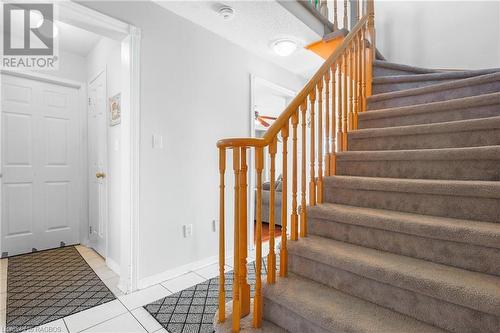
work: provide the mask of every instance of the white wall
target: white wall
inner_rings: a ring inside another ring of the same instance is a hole
[[[108,128],[108,166],[107,170],[108,192],[108,213],[109,211],[108,228],[107,261],[111,260],[116,265],[120,263],[120,226],[121,218],[120,209],[121,185],[119,181],[121,176],[120,159],[121,161],[121,146],[120,141],[121,129],[121,125],[119,124]],[[121,91],[121,46],[120,42],[103,37],[99,41],[87,56],[87,76],[86,81],[89,82],[95,78],[99,73],[105,70],[107,77],[107,97],[108,99]],[[115,270],[117,267],[111,266]]]
[[[418,66],[439,68],[472,69],[500,67],[500,1],[391,1],[375,0],[375,14],[377,47],[388,61]]]
[[[70,52],[59,50],[59,66],[58,70],[50,71],[43,70],[39,71],[33,71],[35,72],[60,78],[67,80],[77,81],[82,83],[86,82],[87,76],[87,70],[86,60],[83,56]]]
[[[141,123],[140,183],[139,278],[153,281],[162,277],[161,273],[192,263],[215,257],[218,252],[218,233],[212,231],[212,219],[218,218],[218,158],[216,143],[219,138],[250,135],[249,113],[250,103],[250,73],[295,90],[303,86],[304,80],[279,67],[263,60],[218,36],[150,2],[116,2],[101,1],[81,3],[104,13],[142,28],[141,55]],[[164,149],[152,149],[152,134],[164,136]],[[192,237],[184,239],[182,225],[192,223],[194,227]],[[228,198],[227,223],[231,223],[232,209],[232,199]],[[227,171],[227,188],[231,188],[232,170]]]

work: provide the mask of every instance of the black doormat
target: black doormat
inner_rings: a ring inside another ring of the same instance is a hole
[[[144,307],[168,332],[175,333],[210,333],[214,332],[213,322],[215,314],[218,308],[218,296],[219,278],[216,277],[186,289],[144,306]],[[232,291],[233,275],[231,271],[225,274],[225,279],[226,303],[232,299]],[[253,298],[255,287],[255,262],[248,263],[248,282],[251,287],[251,295]],[[267,275],[267,266],[265,258],[263,258],[262,275]],[[279,256],[276,257],[277,267],[279,267]]]
[[[116,299],[115,297],[78,252],[74,246],[61,248],[33,253],[9,258],[8,263],[7,296],[6,323],[6,332],[20,332],[44,324]]]

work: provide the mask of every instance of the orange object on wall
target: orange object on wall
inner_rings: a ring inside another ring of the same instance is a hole
[[[326,41],[324,40],[320,40],[306,46],[306,49],[310,50],[315,53],[322,57],[322,58],[326,60],[334,51],[338,46],[342,44],[344,38],[343,36],[339,36],[339,37]]]

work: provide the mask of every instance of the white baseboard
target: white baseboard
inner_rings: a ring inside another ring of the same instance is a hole
[[[190,272],[218,262],[218,256],[213,256],[195,262],[180,266],[176,268],[159,273],[145,278],[139,279],[137,287],[139,289],[143,289],[148,287],[154,285]]]
[[[115,273],[119,276],[121,275],[120,272],[120,265],[116,262],[113,260],[109,258],[106,258],[106,265]]]

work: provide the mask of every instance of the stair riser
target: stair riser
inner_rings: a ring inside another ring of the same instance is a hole
[[[407,135],[381,136],[362,138],[357,138],[349,137],[348,142],[348,151],[355,151],[397,150],[425,149],[448,148],[473,147],[496,145],[500,145],[500,128],[487,129],[457,132],[435,133]]]
[[[336,170],[338,175],[371,177],[394,178],[423,179],[464,180],[476,180],[495,181],[500,180],[500,160],[399,160],[379,160],[369,161],[365,160],[357,161],[350,161],[337,158]]]
[[[372,248],[392,253],[426,260],[438,263],[484,273],[497,275],[500,276],[500,250],[488,247],[479,246],[449,241],[421,237],[407,234],[336,222],[313,218],[309,218],[309,233],[315,235],[366,247]]]
[[[425,124],[438,123],[463,120],[484,118],[500,116],[500,104],[491,104],[493,105],[474,106],[469,108],[457,109],[452,109],[439,111],[414,114],[409,113],[385,118],[365,119],[360,115],[358,129],[381,128]]]
[[[414,71],[408,71],[382,67],[377,66],[373,66],[373,73],[374,77],[392,76],[405,75],[409,75],[422,74],[422,73]]]
[[[422,104],[449,100],[459,98],[469,97],[484,94],[498,92],[500,91],[500,81],[494,81],[490,82],[456,88],[452,88],[445,90],[429,92],[417,95],[397,97],[376,101],[368,99],[368,110],[372,110],[389,108]]]
[[[328,331],[315,324],[314,323],[299,316],[294,312],[271,300],[271,299],[264,297],[263,305],[263,316],[265,320],[269,321],[291,333],[301,333],[305,332],[318,333],[328,333]]]
[[[496,332],[500,324],[500,317],[474,310],[434,298],[370,279],[327,265],[298,256],[290,251],[289,258],[289,270],[294,273],[360,298],[388,308],[407,315],[422,321],[453,332]]]
[[[442,80],[438,80],[418,81],[407,82],[389,83],[373,83],[373,94],[377,94],[397,91],[428,86],[430,85],[439,84],[447,82],[455,81],[457,79],[446,79]]]
[[[334,203],[371,208],[393,210],[397,211],[428,215],[493,222],[499,222],[500,210],[500,200],[492,198],[443,195],[439,195],[418,193],[410,193],[391,191],[383,191],[360,189],[343,188],[325,183],[324,196],[325,201]]]

